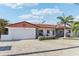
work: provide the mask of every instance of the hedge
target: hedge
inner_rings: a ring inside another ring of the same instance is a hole
[[[52,37],[48,36],[41,36],[37,38],[40,40],[44,40],[55,39],[55,37],[50,36]]]

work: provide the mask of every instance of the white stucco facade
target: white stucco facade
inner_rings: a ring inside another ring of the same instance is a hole
[[[34,28],[22,28],[16,27],[18,28],[15,27],[13,28],[8,28],[8,35],[1,35],[1,40],[14,40],[27,39],[35,39],[36,37],[36,31],[35,33],[36,29]]]
[[[7,32],[4,34],[9,33],[6,35],[1,35],[1,40],[18,40],[22,39],[20,40],[25,39],[35,39],[39,37],[40,36],[48,36],[52,37],[53,36],[58,36],[55,34],[61,35],[59,34],[58,34],[56,29],[55,25],[43,24],[34,24],[24,21],[21,22],[16,23],[12,24],[10,24],[5,28],[7,28],[9,29],[4,31]],[[60,33],[61,33],[61,32],[60,31]],[[70,34],[70,33],[69,32],[69,34]]]
[[[48,36],[55,36],[55,30],[54,33],[53,35],[53,29],[51,30],[50,28]],[[47,29],[42,30],[44,31],[44,35],[47,36]]]
[[[41,28],[38,30],[43,30],[43,35],[46,36],[47,36],[47,33],[48,35],[49,36],[55,36],[56,34],[54,29],[46,28]],[[47,30],[49,30],[49,35],[47,32]],[[54,30],[54,35],[53,33]]]
[[[71,29],[66,29],[66,35],[68,36],[72,36],[72,32]]]
[[[8,35],[1,35],[1,40],[16,40],[29,39],[35,39],[36,37],[36,28],[25,28],[21,27],[23,28],[19,27],[8,27]],[[55,36],[55,34],[53,35],[53,29],[47,29],[43,28],[38,30],[43,30],[43,35],[46,36],[47,36],[47,30],[49,30],[50,31],[48,35],[48,36]],[[55,32],[55,31],[54,30],[54,32]]]

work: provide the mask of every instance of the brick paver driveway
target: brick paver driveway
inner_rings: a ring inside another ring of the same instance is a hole
[[[11,46],[11,50],[0,51],[0,55],[20,55],[18,56],[22,55],[26,56],[25,55],[27,56],[28,55],[32,55],[36,56],[34,55],[43,56],[60,56],[65,55],[63,56],[69,55],[67,56],[72,55],[79,55],[79,40],[46,40],[42,41],[36,40],[23,40],[19,41],[11,41],[7,42],[3,41],[5,42],[0,42],[0,46],[2,47],[3,46]]]

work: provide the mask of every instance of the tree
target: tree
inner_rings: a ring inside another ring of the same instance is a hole
[[[77,33],[77,32],[79,29],[79,22],[75,22],[77,21],[73,22],[72,26],[73,36],[76,37]]]
[[[69,24],[72,23],[74,18],[73,19],[72,15],[66,16],[65,17],[63,13],[63,16],[59,16],[56,18],[60,20],[60,24],[61,22],[64,26],[64,39],[66,36],[66,25],[72,26]]]
[[[1,34],[3,34],[5,30],[5,28],[8,24],[8,21],[4,19],[0,18],[0,37],[1,39]]]

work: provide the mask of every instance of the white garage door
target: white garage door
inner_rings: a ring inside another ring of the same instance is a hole
[[[36,35],[35,28],[13,28],[9,31],[11,32],[12,39],[34,39]]]

